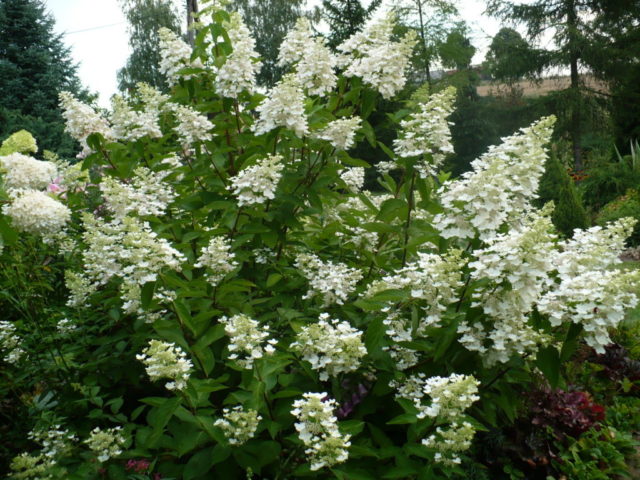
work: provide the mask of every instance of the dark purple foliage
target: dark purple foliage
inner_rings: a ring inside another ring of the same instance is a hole
[[[588,393],[579,391],[547,390],[541,390],[534,393],[531,409],[532,415],[532,424],[541,427],[550,427],[558,438],[562,438],[567,435],[577,437],[603,420],[605,416],[605,408],[601,405],[594,403]]]

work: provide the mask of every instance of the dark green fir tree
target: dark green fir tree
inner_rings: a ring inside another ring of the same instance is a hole
[[[352,35],[361,29],[364,24],[374,11],[381,4],[381,0],[372,0],[367,7],[363,6],[360,0],[323,0],[323,4],[322,16],[329,25],[328,44],[334,49]]]
[[[60,35],[54,34],[54,21],[41,0],[0,0],[0,140],[23,128],[30,131],[37,140],[41,150],[46,149],[54,151],[62,156],[73,156],[76,149],[75,143],[64,131],[64,124],[58,104],[58,96],[61,91],[69,91],[77,95],[81,92],[81,87],[77,74],[77,67],[72,60],[69,48],[65,46]]]
[[[555,202],[555,209],[552,215],[552,221],[559,232],[566,237],[571,237],[574,229],[579,228],[583,229],[589,227],[589,219],[574,185],[573,181],[558,159],[553,155],[547,162],[545,170],[540,182],[538,202],[540,206],[550,201]]]

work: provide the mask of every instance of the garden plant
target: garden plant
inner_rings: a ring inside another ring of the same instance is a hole
[[[83,148],[76,163],[45,152],[36,160],[37,144],[25,134],[7,143],[0,158],[1,308],[2,414],[16,430],[0,432],[14,444],[8,479],[166,479],[253,478],[424,479],[469,478],[469,469],[477,468],[478,435],[513,424],[534,385],[544,385],[555,403],[576,412],[581,428],[539,406],[534,419],[576,435],[603,417],[585,394],[556,392],[568,388],[567,366],[577,349],[587,346],[602,354],[611,342],[609,333],[638,302],[640,271],[614,268],[636,221],[626,218],[561,237],[552,226],[553,203],[533,207],[555,120],[546,116],[485,152],[461,178],[452,179],[439,168],[452,149],[448,118],[454,110],[455,90],[435,92],[424,102],[390,116],[399,134],[390,146],[379,142],[367,120],[380,100],[391,98],[403,89],[415,35],[395,36],[392,17],[376,18],[332,52],[302,18],[281,45],[279,63],[290,70],[269,92],[260,92],[254,79],[260,64],[253,40],[239,15],[209,2],[201,13],[194,50],[169,30],[161,30],[161,67],[172,90],[167,96],[142,83],[128,98],[114,97],[112,111],[104,117],[66,92],[60,96],[68,131]],[[373,166],[348,154],[361,141],[382,149],[388,155]],[[379,191],[362,190],[366,169],[377,172]]]

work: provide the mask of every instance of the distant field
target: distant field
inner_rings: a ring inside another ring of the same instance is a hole
[[[522,89],[524,96],[535,97],[547,94],[549,92],[561,90],[568,88],[570,84],[570,79],[567,75],[562,77],[552,77],[546,78],[539,82],[522,81],[515,84]],[[478,94],[482,96],[499,95],[501,91],[505,91],[506,85],[502,84],[487,82],[483,82],[477,88]],[[583,77],[583,80],[589,89],[605,93],[607,92],[607,86],[602,82],[592,77]]]

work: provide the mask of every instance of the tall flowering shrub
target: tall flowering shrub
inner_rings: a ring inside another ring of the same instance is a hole
[[[377,20],[340,46],[335,57],[302,19],[285,39],[279,59],[292,70],[266,94],[256,93],[254,76],[259,66],[252,40],[240,16],[211,5],[203,11],[214,20],[200,29],[193,52],[178,38],[162,31],[162,66],[173,89],[168,97],[142,84],[128,99],[116,98],[108,119],[65,93],[61,97],[69,132],[82,144],[80,168],[52,159],[43,162],[22,154],[1,155],[3,266],[18,261],[18,251],[33,261],[36,274],[57,270],[64,303],[53,305],[40,293],[34,307],[10,304],[15,314],[3,322],[0,350],[9,369],[26,368],[31,356],[49,367],[22,381],[30,386],[34,428],[64,428],[63,446],[52,452],[40,437],[14,459],[12,478],[125,478],[126,470],[138,464],[158,478],[444,478],[461,476],[472,455],[476,431],[503,426],[523,403],[517,391],[543,373],[556,385],[571,342],[581,338],[599,351],[608,342],[607,329],[616,327],[626,308],[635,307],[640,274],[611,269],[633,226],[631,219],[576,233],[572,240],[560,240],[549,219],[554,206],[532,207],[555,119],[546,117],[508,138],[474,162],[472,171],[452,181],[438,171],[451,146],[448,118],[456,95],[450,89],[434,94],[414,111],[398,116],[398,138],[391,147],[378,142],[367,120],[380,98],[389,98],[403,88],[414,36],[394,37],[392,18]],[[348,149],[362,140],[381,147],[389,155],[375,167],[350,155]],[[376,168],[383,192],[363,191],[365,169]]]

